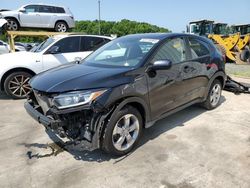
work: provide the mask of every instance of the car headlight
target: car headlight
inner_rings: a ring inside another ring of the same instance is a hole
[[[53,98],[53,104],[59,109],[63,109],[78,106],[90,103],[97,98],[107,91],[108,90],[99,90],[97,91],[85,91],[71,92],[59,95]]]

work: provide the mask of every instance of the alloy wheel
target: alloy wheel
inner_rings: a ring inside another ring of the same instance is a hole
[[[31,89],[30,85],[28,83],[30,79],[30,77],[22,75],[17,75],[9,82],[8,87],[9,89],[13,95],[20,98],[21,97],[25,97],[27,94]]]
[[[8,20],[7,27],[8,30],[16,31],[18,28],[18,27],[17,23],[13,20]]]
[[[210,96],[210,102],[212,106],[216,106],[218,103],[220,99],[221,93],[221,88],[220,84],[215,84],[212,89]]]
[[[66,32],[67,30],[67,28],[65,24],[58,24],[57,27],[57,31],[60,32]]]
[[[113,130],[112,139],[113,144],[115,148],[119,151],[124,151],[130,148],[134,144],[138,137],[139,133],[140,126],[139,125],[139,121],[137,117],[135,115],[131,114],[127,114],[123,116],[117,121],[117,122]]]

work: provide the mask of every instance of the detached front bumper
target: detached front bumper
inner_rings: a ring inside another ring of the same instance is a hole
[[[49,118],[41,113],[35,109],[36,108],[29,103],[30,102],[25,102],[24,106],[28,114],[34,119],[41,124],[45,126],[46,129],[50,129],[50,128],[54,129],[58,127],[60,123],[60,122],[54,120]]]
[[[84,140],[88,141],[91,145],[91,149],[96,149],[100,147],[100,140],[99,140],[101,132],[101,122],[103,122],[107,115],[99,115],[95,114],[95,116],[91,115],[91,116],[84,115],[83,111],[87,111],[85,108],[81,109],[82,111],[71,112],[72,109],[66,112],[62,110],[63,111],[56,111],[56,116],[60,116],[62,118],[55,118],[48,116],[44,115],[41,110],[39,104],[36,104],[36,101],[29,99],[24,103],[24,107],[29,115],[35,120],[46,128],[46,130],[50,130],[54,133],[56,137],[64,138],[66,137],[70,140],[75,142],[75,144],[79,144]],[[70,117],[73,119],[65,119],[65,117]],[[49,110],[53,111],[52,109]]]

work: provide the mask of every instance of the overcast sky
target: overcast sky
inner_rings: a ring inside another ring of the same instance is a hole
[[[118,21],[122,19],[128,19],[138,21],[147,22],[156,25],[168,28],[174,32],[180,32],[184,31],[189,21],[201,19],[211,19],[217,21],[231,24],[250,23],[250,0],[125,0],[101,0],[101,17],[103,20],[114,21]],[[93,20],[98,18],[98,0],[17,0],[0,0],[0,9],[6,8],[11,9],[16,9],[22,5],[32,3],[48,3],[58,5],[63,5],[69,7],[77,20]]]

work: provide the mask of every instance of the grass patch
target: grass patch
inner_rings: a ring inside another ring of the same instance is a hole
[[[227,74],[237,76],[250,78],[250,65],[242,65],[230,64],[226,64],[226,72]]]

